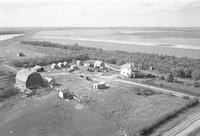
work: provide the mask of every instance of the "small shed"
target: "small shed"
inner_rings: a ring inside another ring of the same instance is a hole
[[[43,85],[43,81],[42,76],[38,73],[28,69],[21,69],[21,70],[17,72],[17,74],[15,78],[16,82],[16,86],[20,87],[21,88],[27,88],[29,89],[34,87],[38,87],[42,85]]]
[[[101,82],[93,84],[93,88],[96,89],[105,89],[106,88],[106,84],[104,82]]]
[[[94,62],[94,68],[98,68],[103,69],[105,68],[105,65],[103,61],[100,61],[98,60]]]
[[[59,98],[65,99],[69,99],[70,100],[75,98],[75,95],[71,92],[68,90],[60,90],[58,93]]]
[[[153,70],[154,69],[152,65],[151,67],[150,65],[149,70]]]
[[[44,81],[46,86],[49,86],[53,88],[56,82],[55,78],[49,77],[44,77]]]
[[[63,64],[64,63],[60,62],[58,63],[57,64],[58,69],[59,68],[63,68]]]
[[[91,63],[86,62],[85,64],[84,62],[84,67],[89,68],[87,67],[92,67]]]
[[[78,67],[82,66],[83,64],[84,63],[80,60],[79,59],[76,63]]]
[[[18,57],[22,57],[26,55],[22,52],[21,52],[17,54]]]
[[[78,70],[78,66],[75,64],[74,64],[70,66],[70,69],[73,70]]]
[[[63,63],[63,67],[69,67],[69,63],[65,61]]]
[[[30,70],[32,70],[36,72],[44,72],[46,70],[41,66],[37,65],[35,66]]]
[[[58,66],[54,63],[51,64],[51,69],[56,69],[57,67]]]

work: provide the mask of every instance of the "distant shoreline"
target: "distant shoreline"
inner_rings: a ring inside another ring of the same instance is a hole
[[[9,40],[7,39],[12,39],[12,38],[24,35],[25,34],[3,34],[1,35],[0,36],[0,41]]]
[[[69,38],[62,36],[36,36],[33,38],[44,39],[60,39],[71,40],[84,41],[99,42],[110,43],[125,44],[136,45],[147,46],[162,47],[172,48],[183,49],[199,50],[200,50],[200,46],[185,45],[183,44],[166,44],[158,43],[142,42],[138,42],[126,41],[110,40],[106,40],[91,38],[72,38],[74,37]]]

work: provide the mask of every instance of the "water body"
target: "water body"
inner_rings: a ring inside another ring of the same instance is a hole
[[[200,28],[153,28],[149,27],[145,28],[129,27],[130,28],[124,27],[126,28],[120,28],[69,28],[47,31],[41,31],[37,33],[33,36],[33,39],[38,40],[42,40],[55,42],[69,44],[79,43],[82,46],[94,47],[101,48],[107,50],[120,50],[132,52],[138,52],[151,53],[167,55],[172,55],[180,57],[187,57],[196,58],[200,59]]]
[[[2,41],[10,39],[15,37],[25,35],[23,34],[8,34],[4,35],[0,35],[0,41]]]

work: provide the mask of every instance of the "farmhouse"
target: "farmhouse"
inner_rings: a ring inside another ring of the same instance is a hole
[[[105,89],[106,88],[106,84],[103,82],[98,82],[100,83],[95,83],[93,86],[94,89]]]
[[[15,78],[17,87],[24,88],[29,88],[29,89],[33,87],[37,87],[43,85],[43,81],[42,76],[38,73],[31,70],[25,69],[21,69],[21,70],[17,72],[17,74]]]
[[[105,68],[105,65],[103,61],[100,61],[98,60],[94,62],[94,68],[98,68],[103,69]]]
[[[128,77],[132,77],[134,73],[133,70],[134,72],[134,63],[127,63],[121,66],[121,68],[120,75],[123,76]]]
[[[41,66],[37,65],[35,66],[30,70],[33,70],[35,72],[44,72],[44,68]]]

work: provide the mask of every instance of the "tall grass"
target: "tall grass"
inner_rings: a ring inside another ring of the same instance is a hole
[[[195,106],[199,103],[198,100],[199,99],[191,99],[193,100],[189,100],[186,104],[179,108],[174,110],[174,111],[167,113],[163,116],[151,123],[139,129],[137,133],[137,136],[148,136],[150,134],[157,128],[168,121],[174,118],[186,110]]]

